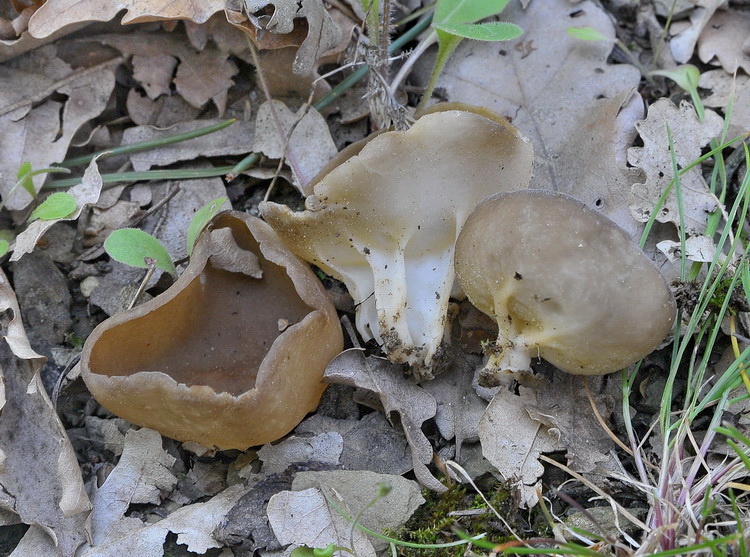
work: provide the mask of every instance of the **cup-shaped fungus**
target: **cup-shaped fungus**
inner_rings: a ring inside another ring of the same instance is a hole
[[[169,437],[221,449],[242,449],[276,440],[292,430],[317,405],[326,386],[320,382],[327,363],[343,349],[343,337],[335,310],[322,286],[307,264],[289,252],[272,229],[263,221],[242,213],[224,212],[215,217],[198,240],[188,267],[171,288],[148,302],[106,320],[93,331],[85,345],[81,360],[83,379],[98,402],[117,415],[139,425],[150,427]]]
[[[495,192],[528,188],[534,155],[530,142],[503,118],[485,109],[450,103],[422,116],[409,130],[384,132],[341,153],[337,167],[324,169],[325,175],[316,179],[312,195],[306,199],[306,211],[294,213],[285,206],[272,203],[261,204],[261,213],[295,253],[345,283],[357,306],[356,326],[365,340],[375,338],[392,361],[415,365],[417,374],[428,377],[443,338],[448,304],[454,281],[453,257],[455,242],[466,219],[478,202]]]
[[[503,373],[529,370],[532,357],[540,356],[562,370],[575,374],[593,375],[610,373],[631,364],[654,350],[670,331],[676,310],[672,293],[657,268],[621,228],[604,216],[567,195],[537,190],[495,194],[481,203],[467,220],[456,244],[456,270],[458,282],[469,299],[477,308],[495,318],[500,329],[496,345],[488,350],[490,358],[480,377],[483,384],[495,384]]]

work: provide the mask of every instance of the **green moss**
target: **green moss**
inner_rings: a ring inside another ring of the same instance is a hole
[[[498,543],[511,539],[496,516],[488,508],[480,496],[469,486],[454,484],[445,494],[437,494],[426,490],[422,493],[426,501],[400,531],[387,534],[391,536],[406,541],[424,544],[436,544],[452,542],[459,540],[454,531],[461,530],[471,535],[485,534],[486,539]],[[482,489],[491,504],[516,531],[523,531],[525,522],[508,487],[499,482]],[[401,555],[412,557],[459,557],[465,555],[466,545],[437,549],[426,549],[401,548]]]

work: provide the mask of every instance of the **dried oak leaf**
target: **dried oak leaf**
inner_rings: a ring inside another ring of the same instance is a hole
[[[494,396],[479,424],[479,436],[482,447],[482,454],[500,473],[507,480],[515,482],[520,492],[522,507],[532,507],[538,502],[537,491],[544,469],[538,458],[543,453],[555,451],[560,448],[558,431],[532,418],[526,408],[537,403],[534,390],[520,386],[518,395],[503,389]]]
[[[275,34],[285,35],[293,32],[295,28],[294,20],[298,18],[305,19],[307,26],[307,33],[296,54],[293,66],[294,73],[298,75],[308,75],[314,71],[317,61],[327,52],[338,46],[342,41],[343,34],[340,27],[327,11],[322,0],[257,0],[245,0],[245,6],[251,17],[254,29],[250,28],[252,37],[257,40],[259,30]],[[258,17],[254,16],[271,4],[274,8],[273,13],[270,17],[262,15]]]
[[[403,475],[412,469],[412,457],[404,434],[392,427],[380,412],[372,412],[359,419],[336,419],[323,416],[319,413],[314,414],[300,424],[294,431],[298,435],[306,433],[311,434],[337,432],[343,439],[343,446],[339,460],[342,468],[346,470],[367,470],[382,474]]]
[[[730,9],[717,11],[710,20],[703,30],[698,40],[698,55],[703,63],[711,63],[715,57],[726,72],[733,74],[740,68],[750,75],[750,14],[739,10]]]
[[[692,105],[683,101],[678,109],[669,99],[661,99],[650,106],[646,120],[635,123],[643,142],[643,147],[633,147],[628,150],[628,162],[635,167],[643,169],[646,175],[646,183],[632,185],[629,202],[634,219],[645,223],[650,217],[660,197],[668,186],[673,176],[672,158],[668,136],[668,127],[671,133],[675,158],[679,169],[684,168],[700,157],[702,147],[720,134],[724,120],[713,111],[705,110],[705,120],[700,121]],[[717,207],[717,199],[710,191],[701,173],[700,166],[696,166],[680,176],[685,232],[691,235],[704,233],[709,213]],[[655,218],[660,222],[670,222],[679,227],[681,218],[674,186]]]
[[[460,461],[461,446],[465,442],[477,441],[479,424],[487,405],[485,401],[478,396],[472,386],[472,380],[475,370],[481,366],[481,358],[468,355],[456,351],[452,356],[448,369],[429,382],[424,383],[423,388],[434,397],[437,403],[435,422],[442,436],[448,440],[455,439],[456,449],[456,460]]]
[[[725,114],[731,99],[732,101],[732,109],[727,134],[727,139],[732,139],[750,131],[750,76],[739,73],[733,76],[720,69],[704,72],[700,75],[699,87],[711,91],[711,95],[703,99],[704,106],[723,110]]]
[[[212,157],[245,154],[252,151],[255,126],[253,121],[238,121],[216,132],[179,143],[159,147],[131,154],[129,157],[134,169],[138,171],[148,170],[154,167],[167,166],[178,162],[192,160],[203,157]],[[150,125],[129,127],[124,131],[121,145],[123,146],[144,141],[148,141],[194,130],[219,123],[218,119],[184,121],[167,129],[157,129]]]
[[[369,529],[378,532],[399,530],[425,500],[417,483],[397,475],[378,474],[370,471],[333,470],[335,471],[306,471],[296,474],[292,484],[292,491],[299,491],[311,488],[318,488],[330,499],[335,501],[349,516],[354,516],[367,507],[361,518],[361,523]],[[378,553],[382,554],[389,544],[383,540],[372,538],[371,542]],[[387,485],[390,489],[389,493],[370,506],[371,501],[378,493],[381,485]]]
[[[350,547],[358,557],[376,557],[375,551],[366,534],[359,529],[352,530],[350,523],[327,502],[321,490],[313,488],[300,491],[283,491],[272,496],[267,507],[268,519],[275,535],[279,542],[284,545],[306,546],[312,548],[326,548],[331,542],[339,546]],[[336,557],[342,556],[342,552],[336,552]]]
[[[212,99],[221,114],[225,111],[227,100],[228,90],[235,83],[231,78],[239,71],[237,67],[229,58],[231,51],[224,51],[210,42],[201,50],[197,50],[190,42],[186,36],[174,33],[156,33],[136,32],[127,34],[111,34],[95,36],[88,40],[111,46],[125,55],[134,57],[134,63],[141,57],[149,59],[168,55],[179,60],[176,73],[171,81],[182,98],[193,107],[201,108]],[[150,74],[143,74],[140,63],[135,69],[139,71],[133,77],[144,77],[141,83],[147,91],[150,86]]]
[[[26,254],[32,252],[37,242],[46,231],[57,222],[75,220],[79,217],[86,206],[95,204],[99,198],[103,183],[95,160],[92,160],[84,173],[81,183],[69,189],[67,193],[73,196],[76,202],[76,210],[66,217],[53,220],[37,220],[33,222],[22,232],[16,238],[10,261],[16,261]]]
[[[669,42],[670,50],[675,61],[680,64],[688,62],[694,53],[696,43],[701,33],[708,24],[714,13],[725,0],[697,0],[689,18],[689,22],[679,22],[673,23],[669,30],[674,34]]]
[[[173,512],[166,518],[154,523],[144,523],[139,518],[124,516],[131,504],[146,503],[153,504],[161,502],[162,491],[171,491],[178,479],[169,471],[175,460],[162,449],[161,435],[151,430],[128,431],[120,461],[107,478],[103,485],[94,491],[91,518],[91,544],[86,544],[75,554],[81,557],[120,557],[124,555],[138,555],[142,557],[162,557],[164,540],[169,532],[177,533],[177,543],[186,545],[189,551],[202,554],[209,549],[222,546],[212,535],[213,531],[247,489],[239,484],[227,489],[205,502],[185,506]],[[20,555],[54,555],[55,549],[51,542],[44,543],[38,536],[38,529],[32,527],[17,549]],[[71,556],[75,553],[70,551],[62,554]]]
[[[365,357],[360,349],[349,349],[338,355],[328,366],[324,375],[324,382],[350,385],[369,391],[378,397],[389,420],[399,422],[403,428],[412,451],[412,463],[416,477],[424,485],[430,489],[439,492],[445,492],[447,488],[431,474],[426,465],[432,461],[433,449],[429,441],[421,429],[422,423],[436,415],[436,401],[430,394],[403,376],[402,366],[381,358]]]
[[[47,46],[0,66],[0,154],[0,195],[6,202],[6,207],[13,210],[24,209],[34,198],[21,187],[9,195],[16,181],[17,173],[22,164],[28,162],[34,170],[47,168],[63,160],[74,135],[80,126],[97,116],[105,109],[115,84],[114,67],[119,59],[89,68],[73,69],[56,56],[56,48]],[[36,191],[40,189],[46,175],[40,175],[33,178]],[[51,98],[56,93],[67,96],[66,102]]]
[[[255,135],[252,151],[260,152],[273,159],[280,159],[283,155],[292,170],[294,183],[304,195],[304,188],[337,153],[336,147],[324,118],[313,108],[306,109],[302,108],[295,114],[282,102],[274,100],[262,104],[258,111],[255,127]]]
[[[554,190],[569,194],[595,206],[596,200],[601,199],[609,216],[614,217],[622,207],[615,188],[629,179],[624,161],[623,142],[627,140],[633,121],[641,116],[638,96],[629,94],[640,82],[640,72],[634,67],[626,64],[610,65],[607,61],[616,34],[608,15],[592,2],[586,1],[572,5],[566,0],[552,0],[545,2],[532,2],[525,12],[517,3],[511,3],[503,13],[503,19],[520,25],[525,33],[515,41],[501,44],[478,41],[464,41],[452,57],[438,83],[448,99],[487,107],[509,118],[534,143],[535,167],[530,187]],[[613,41],[577,41],[566,33],[566,28],[591,26]],[[596,126],[604,126],[601,139]],[[618,140],[611,146],[613,133]]]
[[[113,2],[102,2],[98,0],[48,0],[32,16],[28,26],[30,34],[37,38],[43,38],[63,27],[83,21],[110,21],[121,11],[127,11],[121,20],[121,24],[138,23],[165,20],[188,20],[198,23],[206,22],[214,13],[224,10],[226,0],[205,0],[198,2],[194,0],[120,0]]]
[[[3,339],[0,343],[0,509],[14,513],[23,522],[39,529],[41,543],[49,544],[51,551],[35,553],[39,555],[73,555],[87,537],[87,521],[91,504],[86,494],[77,460],[64,428],[44,388],[39,373],[44,359],[31,349],[21,321],[21,311],[6,276],[0,270],[0,324]]]

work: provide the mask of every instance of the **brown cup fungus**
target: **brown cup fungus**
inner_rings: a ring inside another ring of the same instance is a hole
[[[345,283],[356,304],[356,327],[365,340],[375,338],[392,361],[412,364],[417,375],[428,377],[444,335],[448,302],[454,282],[453,253],[459,231],[478,202],[494,192],[528,188],[534,155],[530,142],[503,118],[485,109],[448,103],[422,116],[409,130],[380,133],[343,151],[316,179],[304,212],[292,212],[288,207],[272,203],[261,203],[261,213],[293,252]]]
[[[290,253],[267,223],[243,213],[227,212],[217,215],[199,238],[187,269],[170,289],[148,302],[106,320],[93,331],[85,344],[81,362],[83,379],[98,402],[113,413],[139,425],[152,428],[169,437],[220,449],[241,449],[277,440],[295,427],[307,413],[315,409],[324,390],[321,380],[326,364],[343,349],[343,338],[337,315],[322,285],[306,264]]]
[[[486,385],[496,384],[504,373],[529,370],[532,357],[541,357],[566,372],[585,375],[606,374],[626,367],[653,351],[669,333],[675,317],[676,307],[671,291],[657,268],[621,228],[604,216],[569,196],[538,190],[495,194],[481,203],[467,220],[456,244],[456,275],[463,290],[474,306],[497,320],[499,328],[498,342],[489,349],[489,360],[481,375],[481,382]]]

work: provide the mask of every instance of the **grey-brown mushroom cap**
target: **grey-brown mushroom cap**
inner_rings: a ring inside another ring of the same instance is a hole
[[[243,213],[227,212],[218,214],[198,240],[188,268],[170,289],[148,302],[107,319],[94,330],[85,343],[81,362],[83,379],[98,402],[117,415],[139,425],[152,428],[169,437],[222,449],[241,449],[274,441],[289,432],[316,406],[326,386],[320,382],[327,363],[343,349],[343,337],[335,310],[320,282],[305,263],[290,253],[267,223]],[[256,257],[263,276],[259,276],[245,263]]]
[[[500,332],[495,352],[488,365],[490,371],[527,369],[531,358],[539,356],[568,373],[591,375],[610,373],[630,365],[657,348],[672,328],[676,311],[673,295],[658,269],[620,227],[606,217],[567,195],[537,190],[494,194],[481,203],[467,220],[456,244],[456,274],[463,291],[476,307],[497,320]]]
[[[316,181],[305,212],[293,212],[284,205],[266,202],[259,205],[263,218],[274,228],[293,252],[345,283],[356,304],[356,327],[365,340],[375,339],[393,362],[409,363],[416,374],[431,377],[431,367],[444,338],[448,304],[454,282],[453,250],[460,228],[477,203],[492,193],[527,188],[531,175],[534,154],[530,142],[503,118],[484,109],[452,104],[422,116],[408,131],[387,131],[342,152],[330,169]]]

